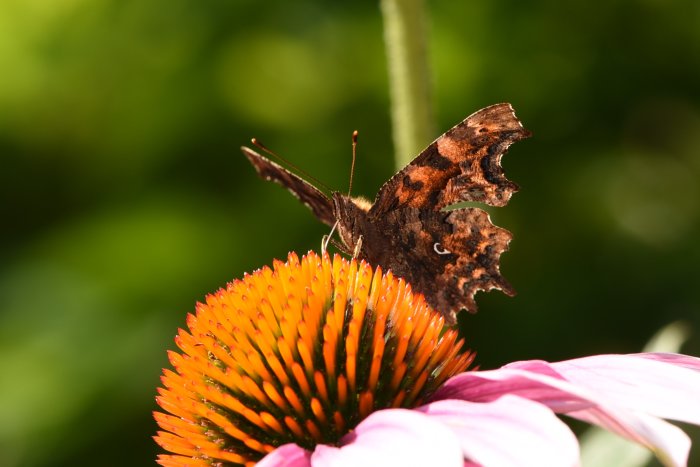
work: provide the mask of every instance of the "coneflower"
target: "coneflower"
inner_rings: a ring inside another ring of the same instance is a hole
[[[155,437],[158,444],[177,455],[160,456],[161,465],[185,465],[252,464],[282,444],[293,443],[311,450],[318,444],[335,444],[371,413],[381,409],[419,406],[448,378],[464,371],[473,359],[454,330],[445,328],[443,318],[403,281],[363,263],[309,254],[300,260],[292,253],[285,264],[276,260],[272,269],[265,267],[208,296],[187,319],[189,332],[181,329],[175,340],[182,353],[170,352],[170,361],[176,371],[165,370],[157,403],[170,414],[154,413],[163,431]]]
[[[700,424],[700,359],[676,354],[601,355],[553,363],[538,361],[516,362],[491,371],[466,371],[473,359],[454,330],[444,327],[443,318],[403,281],[363,263],[309,253],[300,260],[296,255],[246,276],[209,296],[187,320],[189,331],[180,330],[175,340],[182,353],[170,352],[170,360],[176,371],[165,370],[157,402],[167,413],[154,413],[161,430],[154,439],[170,454],[159,455],[158,462],[165,466],[214,466],[259,464],[263,466],[379,466],[392,465],[575,466],[579,464],[579,444],[568,426],[554,414],[562,414],[600,426],[651,449],[665,466],[685,466],[691,442],[685,433],[662,418]]]

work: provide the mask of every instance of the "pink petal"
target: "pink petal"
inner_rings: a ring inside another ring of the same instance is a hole
[[[676,465],[685,465],[689,448],[689,439],[682,431],[663,421],[645,414],[644,409],[652,413],[700,423],[700,418],[696,418],[700,389],[696,381],[698,373],[684,367],[693,364],[691,360],[683,360],[684,366],[675,366],[662,362],[671,360],[668,356],[656,360],[648,356],[601,356],[599,361],[595,357],[551,364],[541,361],[516,362],[498,370],[478,372],[467,372],[452,378],[433,396],[433,400],[455,398],[472,401],[491,401],[505,394],[513,394],[545,404],[553,410],[593,423],[650,448],[660,457]],[[660,399],[678,396],[682,406],[693,406],[687,415],[681,414],[677,402]],[[645,389],[638,386],[650,383],[654,384],[655,395],[648,394]],[[606,366],[611,366],[615,369],[602,377]],[[644,378],[639,378],[644,371],[654,372],[652,377],[647,373]],[[635,394],[625,401],[626,392]],[[662,383],[668,377],[671,384]],[[615,378],[616,371],[623,379]],[[592,378],[594,382],[587,382],[586,378]],[[596,376],[598,368],[602,373]]]
[[[311,464],[315,467],[331,466],[336,467],[346,466],[351,467],[359,466],[364,467],[396,465],[431,465],[463,467],[463,457],[458,438],[450,428],[421,412],[402,409],[388,409],[375,412],[361,422],[353,432],[343,438],[341,448],[322,445],[317,446],[311,457]]]
[[[544,465],[573,466],[579,465],[579,452],[577,439],[565,423],[558,419],[553,412],[541,404],[517,397],[506,395],[493,402],[487,403],[477,403],[455,400],[446,400],[434,402],[418,409],[450,427],[458,435],[464,457],[478,464],[504,466],[540,466]]]
[[[655,360],[673,364],[697,371],[700,371],[700,358],[681,354],[664,352],[650,352],[646,353],[633,354],[633,356]]]
[[[615,405],[661,417],[700,425],[700,372],[691,370],[686,367],[669,364],[654,358],[655,354],[640,354],[638,355],[600,355],[550,364],[552,368],[563,378],[581,388],[586,388],[604,396]],[[509,368],[527,369],[527,361],[523,365],[517,364]],[[685,357],[685,362],[694,357]],[[665,354],[664,358],[673,354]]]
[[[279,447],[267,455],[255,465],[258,467],[311,467],[310,459],[311,453],[295,444],[286,444]]]
[[[595,403],[587,400],[583,397],[572,397],[577,391],[576,387],[569,385],[569,391],[559,389],[559,383],[565,384],[551,368],[547,362],[539,361],[519,362],[533,364],[526,370],[514,369],[506,367],[497,370],[483,371],[469,371],[450,378],[431,398],[431,400],[456,399],[477,402],[487,402],[492,401],[506,394],[515,395],[542,403],[554,411],[563,413],[581,410],[592,407]]]

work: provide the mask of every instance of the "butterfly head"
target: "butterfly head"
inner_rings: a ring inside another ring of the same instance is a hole
[[[339,192],[334,192],[332,196],[334,215],[338,222],[338,228],[340,239],[349,252],[353,251],[358,243],[360,238],[365,232],[368,220],[367,215],[372,203],[366,199],[361,197],[350,197]]]

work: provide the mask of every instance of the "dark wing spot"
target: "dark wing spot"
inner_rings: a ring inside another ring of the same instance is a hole
[[[443,156],[438,152],[437,147],[430,152],[430,156],[425,159],[425,163],[420,165],[431,167],[438,170],[443,171],[447,170],[454,165],[451,160]]]
[[[406,240],[406,247],[411,250],[413,250],[416,246],[416,233],[413,231],[408,231],[408,234]]]
[[[428,200],[427,206],[437,206],[441,195],[443,193],[439,190],[434,190],[429,193],[427,200]]]
[[[405,175],[402,181],[404,187],[410,190],[414,191],[418,191],[422,189],[425,183],[419,180],[417,181],[413,181],[409,175]]]

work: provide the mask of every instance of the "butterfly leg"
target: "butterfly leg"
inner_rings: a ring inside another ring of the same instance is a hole
[[[327,249],[330,239],[330,235],[326,234],[322,236],[321,245],[321,256],[325,256],[327,251]]]
[[[363,237],[361,234],[358,239],[354,249],[352,258],[354,259],[358,258],[358,257],[360,253],[363,241]]]
[[[325,235],[322,237],[321,248],[321,253],[324,257],[327,251],[328,245],[331,240],[333,234],[338,225],[338,221],[336,221],[333,226],[329,234]]]

